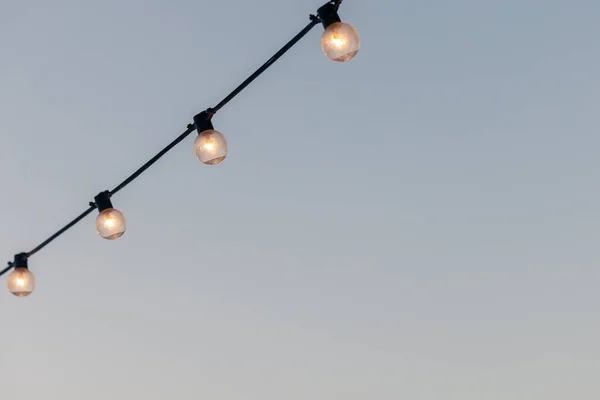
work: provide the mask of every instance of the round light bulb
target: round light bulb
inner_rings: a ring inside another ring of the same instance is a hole
[[[23,297],[27,296],[31,294],[35,288],[35,278],[33,274],[26,268],[15,268],[8,277],[7,284],[9,291],[14,295],[18,297]]]
[[[124,215],[119,210],[112,208],[108,208],[99,213],[96,219],[96,228],[99,235],[104,238],[110,240],[114,240],[120,238],[125,233],[126,227],[126,220]]]
[[[338,62],[347,62],[354,58],[360,49],[360,38],[358,32],[349,24],[341,22],[335,22],[328,26],[322,35],[321,42],[322,49],[326,56],[332,60]]]
[[[223,134],[215,130],[209,129],[198,134],[194,144],[194,151],[197,158],[206,165],[215,165],[221,163],[225,158],[227,156],[228,148],[227,140]]]

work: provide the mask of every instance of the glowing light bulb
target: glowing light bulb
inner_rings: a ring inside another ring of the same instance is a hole
[[[342,48],[347,42],[342,38],[338,37],[334,35],[331,40],[334,46],[338,48]]]
[[[35,288],[35,278],[33,274],[26,268],[15,268],[8,277],[7,284],[9,291],[14,295],[18,297],[23,297],[27,296],[31,294]]]
[[[96,228],[99,235],[104,238],[110,240],[114,240],[120,238],[125,233],[126,227],[126,220],[124,215],[119,210],[112,208],[107,208],[98,214],[96,221]]]
[[[341,22],[334,22],[326,28],[322,36],[321,41],[322,49],[326,56],[332,60],[338,62],[347,62],[354,58],[360,49],[360,38],[358,32],[349,24]]]
[[[226,158],[228,150],[228,144],[224,134],[212,129],[207,129],[198,134],[194,144],[194,151],[197,158],[206,165],[215,165],[221,163]]]
[[[215,151],[215,147],[214,143],[210,142],[208,142],[204,144],[204,150],[208,151],[209,152],[213,152]]]

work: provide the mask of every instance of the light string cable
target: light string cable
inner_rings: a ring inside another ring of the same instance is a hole
[[[212,126],[210,122],[211,118],[280,58],[313,28],[320,23],[326,24],[326,20],[339,21],[336,12],[343,0],[333,0],[328,2],[318,10],[317,15],[310,14],[310,22],[297,34],[269,59],[214,107],[209,108],[194,117],[194,123],[188,124],[186,130],[113,189],[100,193],[105,195],[107,200],[127,186],[178,144],[196,130],[200,133],[201,127]],[[0,277],[17,266],[16,264],[24,264],[24,268],[27,268],[26,260],[41,250],[75,225],[96,209],[102,210],[98,203],[99,196],[95,198],[96,202],[90,202],[88,208],[71,221],[30,251],[15,255],[15,262],[9,261],[7,267],[0,271]]]

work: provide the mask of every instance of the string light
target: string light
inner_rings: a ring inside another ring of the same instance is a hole
[[[28,268],[28,259],[80,221],[97,208],[99,213],[96,219],[96,230],[101,237],[110,240],[118,239],[126,232],[126,217],[118,210],[113,208],[110,198],[129,184],[196,129],[198,133],[194,143],[194,151],[197,158],[203,163],[209,165],[219,165],[227,156],[228,144],[224,135],[214,129],[211,120],[214,115],[282,56],[320,22],[326,29],[321,38],[321,46],[324,53],[331,59],[338,62],[346,62],[354,58],[360,47],[360,40],[357,32],[353,27],[342,22],[338,14],[338,10],[342,0],[336,0],[328,2],[317,10],[317,16],[310,14],[310,23],[219,103],[215,106],[195,115],[193,124],[189,124],[184,132],[112,190],[99,193],[85,211],[29,252],[17,254],[4,270],[0,271],[0,276],[13,269],[8,278],[8,288],[16,297],[25,297],[32,293],[35,288],[35,278]]]
[[[96,219],[96,228],[99,235],[103,238],[109,240],[115,240],[121,237],[125,233],[126,227],[126,221],[125,217],[121,211],[114,209],[110,200],[110,192],[106,191],[99,193],[95,198],[95,203],[99,211],[99,214]]]
[[[25,297],[31,294],[35,288],[35,276],[29,271],[27,261],[27,255],[24,253],[20,253],[14,256],[14,269],[9,276],[7,280],[7,285],[10,292],[17,297]]]
[[[321,47],[326,56],[332,60],[338,62],[347,62],[353,59],[360,49],[360,40],[358,32],[350,25],[342,22],[337,12],[339,3],[335,4],[328,3],[318,9],[318,15],[325,29],[321,39]]]
[[[194,125],[198,133],[198,135],[194,143],[194,151],[197,158],[203,163],[209,165],[215,165],[221,163],[227,155],[228,149],[228,144],[224,135],[218,131],[215,130],[211,122],[212,113],[206,111],[199,114],[194,117]]]

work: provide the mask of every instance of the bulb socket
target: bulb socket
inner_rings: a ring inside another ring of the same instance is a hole
[[[94,200],[99,212],[101,212],[107,209],[113,208],[112,202],[110,200],[110,195],[109,191],[105,191],[100,193],[94,198]]]
[[[194,124],[196,127],[197,133],[199,134],[204,131],[209,130],[214,130],[213,123],[212,125],[211,118],[213,116],[206,111],[204,111],[194,116]]]
[[[28,269],[27,253],[19,253],[14,256],[14,267],[15,269],[19,268],[23,268]]]
[[[317,12],[318,16],[322,23],[325,29],[332,24],[338,22],[342,22],[337,12],[337,9],[335,5],[331,3],[327,3],[318,9]]]

